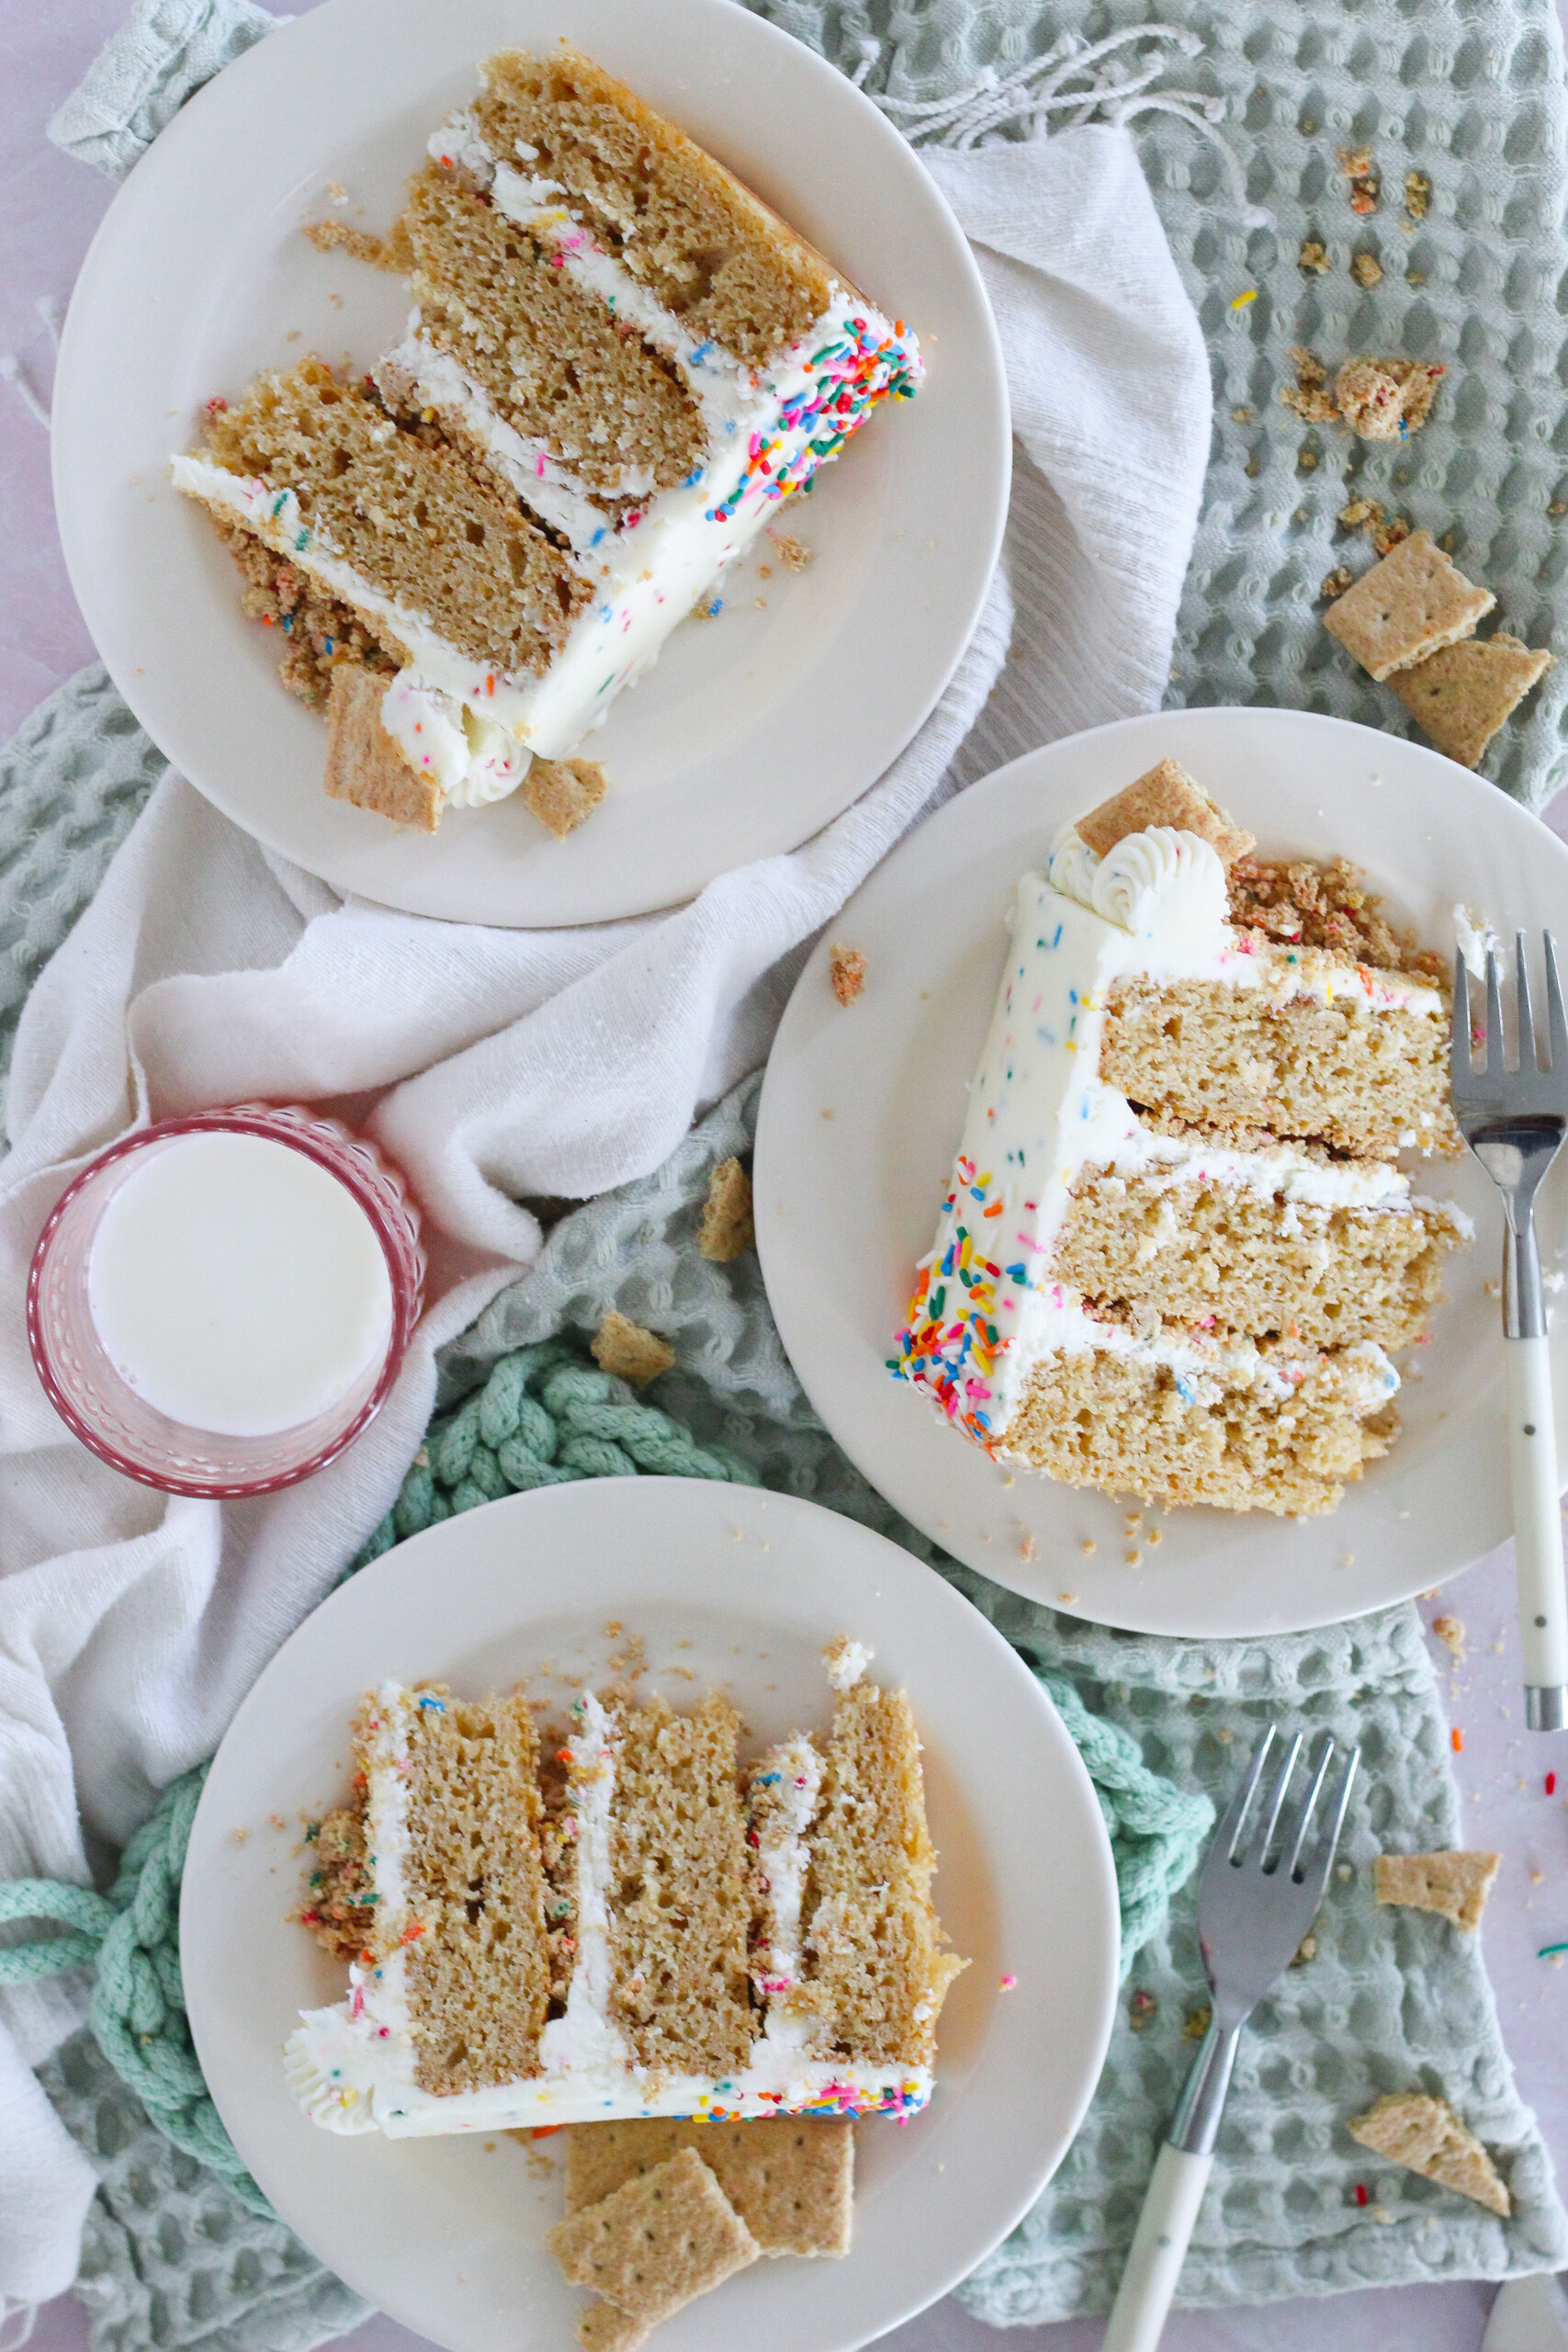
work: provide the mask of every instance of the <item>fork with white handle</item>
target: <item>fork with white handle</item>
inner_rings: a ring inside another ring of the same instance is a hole
[[[1516,933],[1517,1065],[1506,1068],[1497,949],[1487,947],[1485,977],[1485,1026],[1478,1068],[1473,1062],[1468,978],[1462,952],[1456,955],[1450,1060],[1451,1102],[1464,1139],[1499,1188],[1506,1217],[1502,1295],[1510,1464],[1527,1726],[1553,1731],[1568,1725],[1568,1595],[1565,1591],[1551,1375],[1540,1271],[1533,1219],[1536,1191],[1568,1132],[1568,1032],[1551,933],[1543,933],[1548,1014],[1547,1063],[1539,1063],[1522,930]]]
[[[1359,1747],[1350,1748],[1325,1799],[1325,1792],[1337,1743],[1326,1735],[1303,1796],[1286,1812],[1286,1802],[1303,1741],[1295,1735],[1253,1815],[1253,1804],[1280,1733],[1270,1724],[1258,1744],[1244,1781],[1218,1825],[1199,1883],[1197,1932],[1213,1997],[1211,2019],[1167,2140],[1161,2146],[1104,2341],[1104,2352],[1154,2352],[1164,2325],[1211,2171],[1215,2141],[1243,2026],[1254,2007],[1289,1966],[1318,1912],[1342,1828],[1359,1758]]]

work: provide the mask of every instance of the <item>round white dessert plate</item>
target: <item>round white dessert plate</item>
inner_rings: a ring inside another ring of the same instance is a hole
[[[990,1459],[888,1367],[919,1257],[931,1248],[1005,957],[1012,888],[1021,873],[1043,864],[1055,831],[1171,754],[1258,836],[1261,854],[1351,858],[1396,919],[1451,959],[1454,904],[1461,900],[1505,933],[1530,932],[1539,1003],[1540,927],[1568,944],[1568,847],[1492,785],[1419,746],[1327,717],[1253,707],[1190,710],[1128,720],[1046,746],[976,784],[902,843],[838,918],[800,978],[775,1042],[761,1107],[754,1181],[765,1283],[786,1349],[816,1409],[865,1476],[926,1533],[976,1570],[1032,1598],[1110,1625],[1179,1636],[1253,1636],[1328,1623],[1416,1595],[1482,1557],[1511,1533],[1498,1278],[1502,1212],[1494,1188],[1475,1159],[1406,1159],[1417,1193],[1457,1201],[1476,1221],[1476,1242],[1450,1259],[1429,1340],[1402,1355],[1401,1437],[1326,1515],[1295,1521],[1261,1511],[1147,1510],[1129,1535],[1131,1504]],[[1568,1168],[1560,1160],[1540,1193],[1537,1221],[1550,1284],[1564,1250]],[[846,1011],[831,996],[827,962],[834,942],[859,948],[867,963],[863,994]],[[1568,1465],[1568,1315],[1551,1317],[1560,1458]]]
[[[560,2139],[336,2137],[309,2120],[288,2095],[281,2050],[300,2009],[341,1998],[344,1974],[288,1916],[301,1889],[301,1824],[348,1795],[348,1725],[362,1691],[387,1678],[435,1677],[473,1696],[519,1682],[562,1711],[585,1679],[601,1686],[634,1639],[646,1650],[645,1690],[662,1690],[679,1710],[715,1684],[732,1693],[754,1747],[831,1719],[822,1645],[847,1633],[874,1650],[873,1678],[908,1688],[920,1730],[940,1915],[956,1950],[971,1959],[943,2007],[933,2101],[907,2125],[878,2118],[858,2127],[853,2247],[845,2260],[763,2260],[661,2327],[660,2352],[848,2352],[921,2310],[967,2273],[1026,2211],[1070,2144],[1100,2073],[1115,2002],[1120,1930],[1112,1859],[1091,1782],[1058,1714],[1016,1653],[972,1606],[908,1554],[842,1517],[799,1499],[705,1482],[645,1478],[582,1482],[481,1507],[403,1544],[338,1589],[285,1644],[238,1713],[214,1760],[193,1826],[181,1903],[181,1960],[195,2044],[220,2115],[255,2179],[310,2250],[373,2304],[453,2352],[569,2347],[582,2297],[568,2286],[544,2243],[562,2210]]]
[[[935,703],[971,634],[1000,542],[1010,474],[1008,406],[997,334],[978,273],[954,218],[909,146],[849,80],[800,43],[729,0],[332,0],[265,38],[195,96],[140,162],[106,217],[80,274],[64,331],[53,402],[54,494],[72,583],[103,659],[135,715],[175,765],[237,824],[337,888],[412,912],[507,927],[587,922],[678,903],[724,870],[795,847],[857,798],[907,743]],[[826,252],[872,300],[915,324],[928,366],[922,392],[877,414],[807,496],[781,502],[773,528],[810,548],[810,565],[792,572],[764,535],[726,577],[718,616],[681,625],[655,667],[582,747],[611,776],[610,796],[576,834],[558,843],[515,796],[482,810],[448,810],[434,838],[324,797],[325,729],[277,681],[278,636],[242,616],[239,575],[203,511],[169,487],[169,458],[197,442],[202,404],[311,352],[362,370],[397,336],[408,309],[403,281],[306,243],[301,226],[326,217],[377,232],[389,225],[431,131],[477,89],[476,63],[501,47],[547,48],[565,36],[690,131]]]

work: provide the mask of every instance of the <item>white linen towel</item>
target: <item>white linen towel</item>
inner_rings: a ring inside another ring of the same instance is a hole
[[[171,771],[160,784],[89,909],[35,989],[19,1031],[8,1101],[12,1152],[0,1170],[0,1874],[87,1879],[93,1841],[122,1842],[168,1781],[210,1752],[251,1681],[389,1507],[433,1405],[435,1350],[537,1251],[539,1230],[517,1193],[588,1195],[658,1166],[702,1105],[761,1059],[806,946],[909,825],[961,786],[1034,743],[1159,705],[1210,439],[1206,354],[1126,131],[1080,126],[1051,140],[921,153],[971,238],[998,315],[1020,448],[1005,559],[958,674],[913,744],[857,805],[800,850],[721,876],[683,910],[610,925],[534,934],[446,925],[348,900],[260,850]],[[51,1204],[81,1161],[129,1126],[186,1109],[254,1096],[318,1100],[360,1119],[412,1178],[436,1231],[434,1302],[384,1414],[349,1454],[306,1486],[249,1505],[169,1499],[119,1478],[69,1439],[39,1388],[25,1345],[22,1295],[29,1255]],[[82,2011],[57,1987],[0,2005],[0,2296],[33,2302],[69,2285],[92,2177],[28,2070]]]

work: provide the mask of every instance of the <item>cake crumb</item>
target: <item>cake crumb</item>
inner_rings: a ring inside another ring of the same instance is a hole
[[[1204,2004],[1188,2012],[1184,2018],[1182,2032],[1184,2040],[1201,2041],[1208,2032],[1213,2015],[1212,2005]]]
[[[1133,1990],[1128,2002],[1128,2018],[1130,2030],[1136,2034],[1145,2030],[1158,2014],[1158,1999],[1149,1991],[1140,1988]]]
[[[770,533],[770,537],[780,561],[792,572],[799,572],[807,567],[813,559],[813,549],[793,537]]]
[[[1098,1548],[1095,1539],[1086,1537],[1080,1541],[1080,1551],[1087,1556],[1094,1554]]]
[[[1318,1942],[1315,1934],[1310,1932],[1303,1938],[1290,1964],[1293,1967],[1303,1966],[1310,1963],[1317,1955]]]
[[[1127,1550],[1124,1555],[1124,1565],[1135,1567],[1142,1565],[1143,1555],[1139,1549],[1134,1547]]]
[[[385,239],[360,231],[343,221],[325,220],[306,225],[301,233],[320,251],[344,250],[352,258],[384,271],[400,272],[408,267],[412,254],[396,234]]]
[[[1414,168],[1406,172],[1404,182],[1404,207],[1407,217],[1414,221],[1423,220],[1427,215],[1432,191],[1432,183],[1428,175]]]
[[[604,1315],[590,1351],[601,1369],[641,1387],[671,1367],[675,1361],[675,1351],[667,1341],[613,1309]]]
[[[1354,575],[1348,567],[1341,565],[1325,575],[1320,584],[1318,594],[1320,600],[1333,601],[1344,594],[1353,583]]]
[[[840,1005],[847,1008],[856,1001],[863,989],[865,976],[865,960],[860,951],[836,944],[830,953],[829,976],[832,991]]]
[[[1025,1534],[1021,1538],[1018,1547],[1019,1557],[1026,1562],[1033,1559],[1035,1553],[1035,1540],[1032,1534]]]
[[[1375,442],[1405,439],[1421,430],[1428,417],[1447,366],[1440,363],[1358,354],[1345,360],[1335,378],[1335,398],[1339,413],[1361,438]]]
[[[1434,1618],[1429,1630],[1450,1651],[1456,1662],[1462,1663],[1466,1655],[1466,1628],[1462,1621],[1451,1613],[1442,1613]]]
[[[554,763],[533,761],[521,794],[525,806],[560,841],[571,833],[604,798],[609,787],[607,775],[602,763],[578,759]]]
[[[1330,266],[1330,259],[1325,244],[1317,240],[1307,239],[1302,244],[1297,257],[1299,268],[1319,274],[1326,273]]]
[[[1377,209],[1381,194],[1381,178],[1373,167],[1370,147],[1357,149],[1340,148],[1337,157],[1341,171],[1349,182],[1349,199],[1351,209],[1360,216],[1369,215]]]
[[[1383,273],[1381,264],[1371,253],[1364,251],[1353,255],[1349,265],[1349,274],[1362,289],[1369,289],[1382,280]]]
[[[720,1263],[731,1262],[756,1245],[751,1180],[743,1170],[738,1158],[731,1156],[713,1170],[697,1234],[698,1251],[705,1259]]]
[[[1079,1597],[1076,1592],[1064,1592],[1058,1594],[1058,1603],[1063,1606],[1072,1607],[1077,1603]]]
[[[1243,405],[1234,406],[1231,412],[1232,420],[1239,424],[1246,424],[1253,421],[1254,412],[1250,407]]]

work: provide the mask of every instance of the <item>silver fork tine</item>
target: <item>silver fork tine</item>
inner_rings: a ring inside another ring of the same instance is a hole
[[[1549,1025],[1548,1034],[1551,1069],[1554,1075],[1562,1076],[1568,1072],[1568,1019],[1565,1015],[1552,933],[1545,930],[1543,939]]]
[[[1223,1852],[1227,1862],[1235,1862],[1239,1831],[1263,1771],[1270,1748],[1278,1735],[1276,1726],[1270,1723],[1262,1733],[1256,1746],[1247,1772],[1216,1826],[1213,1850]]]
[[[1293,1880],[1298,1872],[1320,1794],[1336,1750],[1336,1743],[1332,1736],[1325,1736],[1324,1746],[1305,1795],[1287,1824],[1281,1846],[1281,1867]],[[1286,1860],[1284,1849],[1288,1845],[1289,1853]]]
[[[1500,991],[1500,979],[1495,948],[1488,947],[1486,962],[1486,1029],[1484,1045],[1488,1075],[1500,1076],[1507,1069]]]
[[[1526,956],[1525,933],[1522,929],[1516,932],[1516,975],[1518,1067],[1521,1073],[1534,1072],[1538,1067],[1536,1046]]]
[[[1266,1863],[1292,1777],[1303,1746],[1302,1735],[1298,1732],[1292,1739],[1259,1819],[1258,1831],[1250,1841],[1247,1860],[1256,1858],[1260,1864]]]
[[[1472,1021],[1469,990],[1469,975],[1461,952],[1456,950],[1450,1036],[1450,1087],[1457,1091],[1462,1089],[1473,1075]]]
[[[1303,1871],[1303,1883],[1314,1891],[1314,1900],[1320,1900],[1325,1885],[1329,1868],[1337,1851],[1360,1759],[1360,1749],[1357,1745],[1348,1751],[1334,1794],[1330,1801],[1324,1826],[1310,1871]]]

